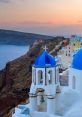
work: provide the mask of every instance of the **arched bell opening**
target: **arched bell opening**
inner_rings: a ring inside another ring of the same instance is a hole
[[[43,84],[43,72],[44,71],[40,70],[38,72],[38,82],[39,84]]]

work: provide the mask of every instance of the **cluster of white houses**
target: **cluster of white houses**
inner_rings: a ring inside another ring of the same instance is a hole
[[[68,82],[68,86],[60,86],[60,82],[59,78],[60,76],[59,72],[59,68],[55,59],[52,55],[51,55],[45,50],[36,58],[35,62],[32,67],[32,83],[30,88],[29,97],[29,103],[27,104],[21,105],[17,105],[19,106],[15,108],[15,113],[12,114],[12,117],[50,117],[82,117],[82,113],[80,111],[82,107],[82,86],[82,48],[81,48],[74,54],[69,68],[68,69],[69,73]],[[76,111],[77,110],[79,111]]]
[[[73,54],[77,52],[80,47],[81,49],[82,45],[82,37],[74,35],[72,36],[71,37],[69,41],[69,44],[61,49],[58,53],[58,57],[62,58],[59,60],[61,60],[60,63],[61,67],[64,68],[68,68],[68,65],[71,63]]]

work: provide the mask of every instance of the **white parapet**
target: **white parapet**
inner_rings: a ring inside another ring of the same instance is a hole
[[[50,114],[54,114],[55,112],[55,96],[47,96],[47,112]]]

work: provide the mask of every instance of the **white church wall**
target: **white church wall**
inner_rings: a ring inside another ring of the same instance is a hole
[[[55,114],[55,97],[47,97],[47,112],[50,114]]]
[[[80,93],[80,94],[82,98],[82,70],[78,70],[73,68],[69,68],[69,87],[73,89],[74,89]],[[75,82],[73,79],[75,76]],[[74,86],[72,85],[75,85],[75,89]],[[74,83],[75,83],[76,84],[74,84]]]
[[[34,112],[30,115],[33,117],[48,117],[49,116],[48,113],[44,112]]]
[[[71,109],[63,116],[65,117],[82,117],[82,101],[78,101],[75,105],[73,105]]]
[[[71,89],[68,88],[70,87],[62,87],[62,89],[61,93],[57,94],[55,99],[56,105],[55,104],[56,108],[56,114],[62,116],[64,116],[66,112],[68,112],[73,105],[79,100],[79,97],[77,92]]]

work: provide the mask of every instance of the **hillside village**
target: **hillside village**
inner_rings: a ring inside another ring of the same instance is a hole
[[[27,92],[29,91],[29,88],[31,84],[31,66],[34,62],[36,59],[37,55],[41,54],[45,45],[46,45],[47,50],[52,56],[53,54],[55,61],[56,59],[56,64],[58,65],[59,71],[59,76],[60,76],[58,85],[59,83],[62,86],[68,86],[68,81],[69,69],[68,69],[71,64],[71,59],[72,61],[73,56],[77,51],[78,53],[79,48],[81,48],[81,37],[75,36],[74,36],[69,39],[71,40],[67,39],[58,37],[57,40],[54,41],[54,39],[50,40],[44,41],[41,40],[34,43],[33,46],[28,53],[20,58],[17,59],[7,64],[5,69],[0,72],[0,79],[2,83],[0,87],[2,88],[0,95],[1,95],[0,102],[1,100],[1,105],[3,105],[1,109],[0,110],[2,113],[0,112],[1,116],[6,117],[7,117],[11,116],[14,111],[16,113],[15,109],[17,109],[20,107],[16,105],[19,105],[22,101],[22,105],[26,103],[28,103],[28,96],[29,96]],[[7,99],[10,99],[10,103],[5,103]],[[5,86],[4,82],[6,78],[6,84]],[[5,108],[5,112],[3,112],[3,110],[1,110]],[[22,116],[26,116],[24,114],[24,112]],[[8,91],[9,93],[6,92]],[[60,90],[59,91],[60,93]]]
[[[45,46],[43,49],[42,53],[36,58],[34,63],[32,66],[32,80],[30,89],[29,94],[29,102],[28,100],[26,104],[21,104],[16,107],[13,113],[13,110],[12,112],[12,117],[19,117],[17,116],[24,117],[42,117],[40,116],[47,117],[81,117],[82,115],[81,111],[82,105],[82,86],[81,84],[82,80],[80,76],[81,74],[82,76],[82,64],[81,60],[82,50],[81,46],[82,46],[81,38],[76,36],[73,36],[72,39],[69,40],[69,44],[66,46],[61,48],[61,50],[57,53],[58,54],[54,57],[48,53],[47,49],[49,49]],[[69,79],[67,80],[68,84],[67,86],[62,86],[61,83],[60,79],[63,79],[61,78]],[[60,73],[59,74],[59,69],[63,67],[64,72]],[[66,63],[63,62],[66,61]],[[52,50],[51,52],[53,52]],[[63,55],[63,59],[62,57]]]
[[[82,59],[82,0],[0,0],[0,117],[82,117]]]
[[[71,36],[71,38],[69,40],[69,44],[66,46],[61,48],[63,49],[59,50],[58,55],[58,56],[60,59],[60,61],[61,67],[65,69],[66,67],[67,69],[69,64],[70,65],[72,58],[72,57],[78,50],[78,49],[82,48],[82,37],[78,36],[73,36],[75,35]]]

